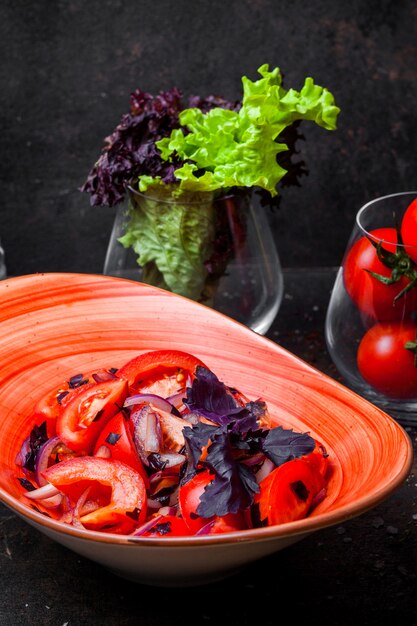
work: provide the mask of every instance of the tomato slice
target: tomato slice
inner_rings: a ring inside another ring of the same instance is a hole
[[[74,388],[71,387],[68,381],[65,381],[57,386],[51,391],[46,394],[39,400],[35,407],[33,417],[38,422],[46,420],[48,437],[53,437],[56,433],[56,421],[58,417],[63,411],[65,406],[67,406],[71,400],[88,388],[96,384],[90,382]]]
[[[247,527],[245,522],[243,513],[230,513],[225,516],[214,516],[210,518],[204,518],[199,516],[197,512],[197,508],[200,503],[200,499],[206,486],[214,479],[213,475],[207,471],[203,471],[197,474],[186,483],[180,487],[179,496],[179,505],[181,514],[189,530],[194,534],[207,525],[207,534],[217,534],[241,530]]]
[[[126,380],[115,378],[88,387],[73,398],[58,416],[56,424],[56,433],[68,447],[75,451],[90,453],[103,427],[121,408],[127,395],[128,387]]]
[[[129,361],[117,371],[117,377],[126,379],[130,387],[136,390],[142,390],[146,386],[149,388],[150,383],[172,376],[176,379],[177,386],[183,387],[189,374],[194,376],[197,366],[201,366],[206,367],[204,363],[196,357],[186,352],[175,350],[158,350],[144,353],[134,358]],[[156,389],[151,390],[156,393]]]
[[[307,516],[310,511],[314,497],[324,488],[325,483],[324,478],[314,462],[309,462],[308,457],[291,460],[274,469],[260,484],[260,492],[255,496],[255,500],[259,505],[260,520],[267,520],[268,525],[280,524],[301,519]]]
[[[80,521],[85,528],[96,530],[105,530],[111,532],[129,532],[144,521],[146,516],[146,488],[141,475],[129,466],[119,461],[87,456],[83,456],[64,461],[48,468],[43,474],[44,478],[70,498],[73,507],[89,487],[89,501],[94,502],[97,508],[80,516]]]
[[[303,457],[302,458],[314,466],[315,470],[317,470],[321,476],[325,477],[329,465],[328,456],[327,452],[324,446],[320,441],[316,440],[316,446],[314,450],[309,454]]]
[[[126,423],[126,419],[122,411],[118,411],[108,422],[101,431],[95,444],[93,452],[95,456],[103,445],[110,453],[111,458],[122,462],[130,466],[140,474],[144,480],[146,485],[149,486],[149,481],[148,476],[140,459],[136,452],[131,433]]]

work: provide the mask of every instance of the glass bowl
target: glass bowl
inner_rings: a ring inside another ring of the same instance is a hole
[[[417,293],[417,223],[413,220],[417,213],[417,192],[402,192],[374,199],[359,210],[331,295],[325,323],[325,335],[329,353],[344,381],[349,387],[405,424],[417,424],[417,358],[414,343],[416,339]]]

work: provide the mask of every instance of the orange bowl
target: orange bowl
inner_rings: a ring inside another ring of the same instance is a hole
[[[168,292],[135,282],[96,275],[51,273],[18,277],[0,282],[0,402],[2,425],[0,432],[0,498],[3,503],[37,529],[57,542],[129,579],[148,584],[176,586],[194,585],[221,578],[247,564],[290,545],[311,533],[362,514],[386,498],[404,481],[411,469],[413,454],[409,437],[400,425],[377,407],[266,338],[206,307]],[[284,524],[218,535],[183,537],[128,537],[75,528],[47,517],[30,507],[16,478],[15,458],[24,438],[35,424],[30,412],[37,400],[48,390],[74,372],[102,367],[118,367],[137,354],[154,349],[176,349],[192,353],[204,362],[227,384],[238,388],[251,399],[264,398],[275,423],[299,431],[307,431],[324,444],[330,456],[330,474],[327,496],[307,518]]]

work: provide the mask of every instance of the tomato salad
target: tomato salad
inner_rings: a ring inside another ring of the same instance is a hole
[[[260,526],[280,524],[306,517],[326,495],[328,456],[323,445],[308,434],[272,425],[266,404],[262,399],[251,401],[236,389],[226,385],[199,359],[185,352],[172,350],[157,350],[140,354],[118,369],[101,369],[85,375],[78,373],[54,388],[37,403],[33,415],[37,423],[23,442],[16,459],[18,478],[24,491],[23,498],[39,511],[74,527],[104,532],[147,537],[205,535],[237,531]]]

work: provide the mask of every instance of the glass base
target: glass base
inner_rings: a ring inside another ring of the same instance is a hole
[[[222,224],[222,230],[218,231],[216,241],[226,245],[224,256],[225,262],[218,264],[219,259],[223,260],[221,247],[215,248],[217,256],[212,252],[212,264],[217,269],[212,273],[207,273],[203,288],[192,295],[179,291],[180,295],[189,297],[247,326],[259,334],[265,334],[273,323],[281,303],[284,289],[282,268],[264,208],[259,205],[255,208],[249,200],[238,198],[234,200],[217,201],[216,210],[220,215],[229,210],[228,217],[230,222]],[[152,261],[141,267],[138,263],[138,256],[132,246],[126,248],[119,242],[124,233],[132,211],[144,211],[150,207],[137,204],[121,206],[117,213],[109,243],[103,270],[103,274],[151,284],[162,289],[169,289],[161,272]],[[158,246],[163,250],[166,242],[158,240]],[[201,262],[196,268],[196,276],[200,275]],[[226,207],[220,202],[230,202]]]
[[[367,400],[395,419],[399,423],[404,426],[417,426],[417,399],[406,400],[389,398],[372,390],[367,384],[362,385],[352,381],[344,380],[345,384],[353,391]]]
[[[266,334],[273,322],[278,312],[282,300],[284,288],[283,275],[278,271],[275,280],[275,290],[272,295],[266,290],[260,289],[261,284],[258,280],[261,268],[255,265],[243,267],[236,266],[230,267],[227,275],[223,276],[211,303],[202,303],[235,320],[249,327],[255,332],[262,335]],[[106,271],[106,275],[142,282],[142,269],[138,266],[134,268]],[[257,289],[256,301],[252,301],[254,288]]]

